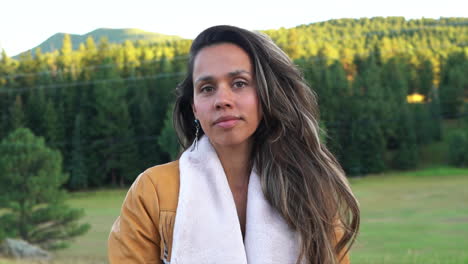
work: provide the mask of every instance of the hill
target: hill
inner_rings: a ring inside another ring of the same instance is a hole
[[[436,19],[427,18],[407,20],[403,17],[374,17],[372,18],[348,19],[337,19],[289,28],[283,28],[263,31],[294,59],[301,58],[309,58],[315,56],[323,56],[333,59],[351,60],[356,53],[365,54],[372,52],[378,47],[383,57],[390,57],[396,54],[411,54],[425,57],[432,52],[445,57],[448,51],[460,50],[467,46],[468,42],[467,34],[468,24],[468,18],[462,17],[451,17]]]
[[[79,45],[85,42],[88,37],[92,37],[97,42],[104,37],[111,43],[122,43],[128,40],[132,41],[143,40],[150,42],[156,42],[170,40],[177,40],[182,38],[178,36],[168,35],[144,31],[139,29],[118,29],[100,28],[82,35],[74,34],[69,34],[70,35],[74,50],[78,49]],[[43,53],[46,53],[61,49],[63,38],[67,33],[56,33],[43,42],[39,45],[31,49],[32,54],[34,55],[37,48],[40,48]],[[18,58],[23,53],[20,53],[12,58]]]

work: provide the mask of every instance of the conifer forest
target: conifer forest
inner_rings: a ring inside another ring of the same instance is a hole
[[[468,119],[468,18],[413,19],[408,21],[400,17],[376,18],[340,19],[288,28],[261,31],[266,34],[293,59],[318,97],[323,140],[337,157],[348,176],[414,168],[418,166],[421,147],[441,140],[443,120]],[[47,146],[60,152],[62,165],[69,177],[65,185],[70,191],[114,185],[127,186],[145,169],[177,158],[179,147],[172,123],[172,110],[176,87],[185,74],[191,40],[179,38],[150,41],[126,41],[120,44],[112,43],[105,38],[99,39],[87,38],[85,42],[74,46],[69,35],[65,35],[60,50],[44,53],[39,48],[14,58],[3,52],[0,57],[0,141],[19,127],[29,128],[35,135],[43,137]],[[457,149],[468,149],[468,131],[464,131]],[[460,166],[468,166],[468,152],[465,157]]]

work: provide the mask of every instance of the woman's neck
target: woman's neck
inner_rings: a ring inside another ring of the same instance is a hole
[[[214,146],[214,147],[222,165],[228,181],[230,187],[232,191],[237,190],[241,190],[247,187],[251,168],[250,164],[251,142],[245,142],[247,143],[234,146]]]

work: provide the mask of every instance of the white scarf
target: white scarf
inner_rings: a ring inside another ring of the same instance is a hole
[[[225,173],[218,157],[208,138],[203,135],[194,151],[190,148],[182,154],[179,162],[180,170],[180,182],[179,197],[174,229],[171,263],[178,264],[203,263],[230,264],[256,264],[271,263],[294,264],[299,254],[299,238],[296,232],[290,229],[277,211],[269,205],[264,196],[261,187],[259,177],[253,169],[249,180],[246,219],[245,241],[243,241],[235,204]]]

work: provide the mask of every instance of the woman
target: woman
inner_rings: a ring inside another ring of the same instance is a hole
[[[287,56],[267,36],[231,26],[215,26],[202,32],[192,43],[187,76],[177,89],[178,94],[174,111],[174,123],[181,143],[185,150],[178,161],[150,168],[139,176],[130,189],[124,202],[121,214],[114,224],[109,239],[109,258],[112,263],[197,263],[349,263],[348,252],[356,237],[359,225],[359,208],[341,167],[319,138],[318,114],[316,97],[304,81],[300,73]]]

